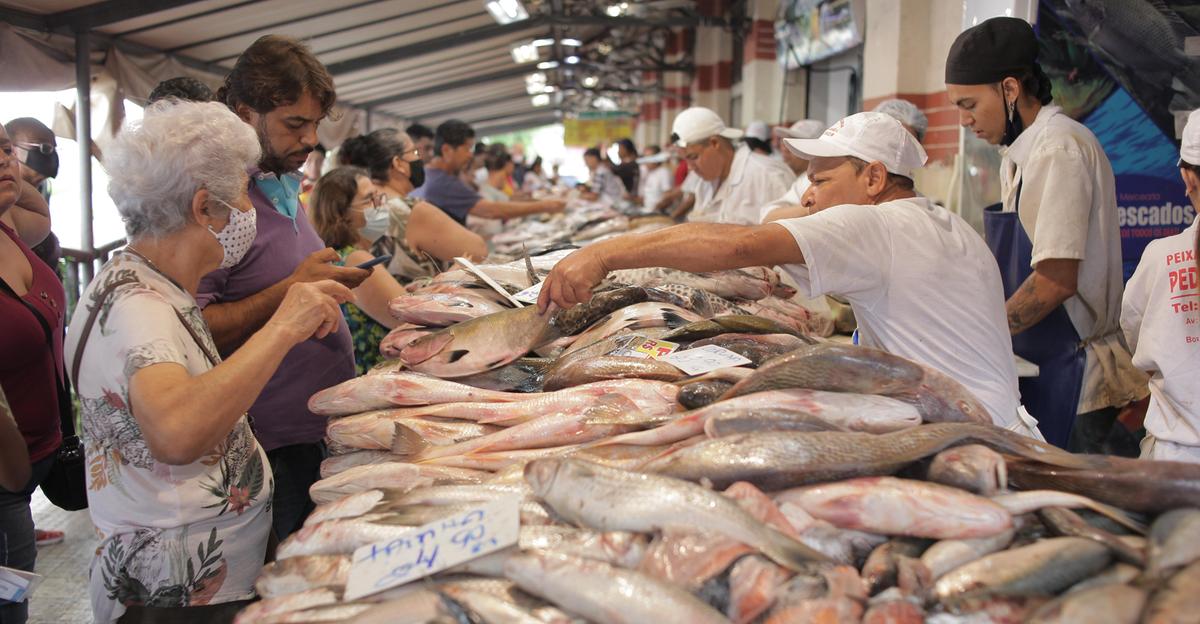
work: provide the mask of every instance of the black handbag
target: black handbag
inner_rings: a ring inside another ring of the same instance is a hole
[[[45,496],[55,505],[67,511],[78,511],[88,507],[86,489],[84,448],[75,431],[74,413],[69,380],[59,373],[59,365],[54,365],[62,440],[51,469],[40,485]],[[53,335],[49,324],[40,312],[18,295],[4,280],[0,280],[0,288],[12,296],[26,307],[43,328],[48,347],[53,350]]]

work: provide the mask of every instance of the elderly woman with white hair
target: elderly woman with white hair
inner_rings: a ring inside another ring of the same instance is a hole
[[[90,572],[90,596],[96,622],[156,620],[226,622],[254,595],[253,582],[267,554],[273,474],[244,414],[288,352],[297,343],[335,331],[340,317],[339,303],[353,298],[349,290],[331,281],[292,285],[271,320],[223,362],[194,298],[201,276],[236,263],[248,249],[256,234],[254,210],[248,198],[246,169],[258,161],[260,149],[254,130],[221,104],[170,101],[151,105],[140,124],[125,129],[107,154],[111,195],[126,225],[129,245],[105,265],[81,297],[71,322],[65,362],[72,371],[82,408],[82,435],[86,450],[89,509],[101,538]]]

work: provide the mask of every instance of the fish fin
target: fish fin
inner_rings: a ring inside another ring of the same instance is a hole
[[[451,332],[443,330],[420,338],[401,349],[399,360],[409,366],[427,361],[442,351],[453,339]]]
[[[405,425],[398,423],[394,423],[395,430],[391,450],[392,454],[403,457],[413,457],[420,454],[431,446],[417,431]]]
[[[454,363],[466,356],[470,351],[468,350],[461,349],[457,350],[453,350],[448,353],[447,363]]]
[[[763,549],[763,553],[776,563],[797,573],[813,573],[825,566],[821,564],[831,564],[836,563],[826,555],[783,533],[774,527],[764,524],[765,531],[764,535],[767,539],[767,547]]]
[[[536,285],[542,281],[539,279],[531,260],[529,253],[522,243],[522,250],[523,258],[527,273],[527,275],[531,283],[531,286]]]
[[[1119,508],[1096,501],[1088,499],[1089,503],[1086,507],[1096,513],[1106,517],[1140,535],[1146,535],[1147,529],[1146,525]]]
[[[672,311],[663,311],[663,317],[667,327],[671,329],[675,329],[684,326],[691,322],[691,321]]]

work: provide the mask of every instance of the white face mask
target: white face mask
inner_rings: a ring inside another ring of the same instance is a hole
[[[390,218],[389,211],[386,205],[368,208],[364,210],[364,214],[366,222],[364,226],[360,229],[360,233],[369,241],[373,242],[387,234],[390,223]]]
[[[257,232],[256,221],[256,210],[252,207],[247,211],[243,211],[220,199],[212,198],[230,209],[229,221],[220,232],[215,231],[210,224],[208,229],[223,249],[223,258],[219,268],[225,269],[233,267],[241,261],[254,241]]]

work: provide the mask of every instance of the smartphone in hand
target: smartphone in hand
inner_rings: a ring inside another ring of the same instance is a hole
[[[369,269],[377,265],[389,262],[393,256],[389,254],[373,258],[373,259],[355,266],[356,268],[363,269]]]

